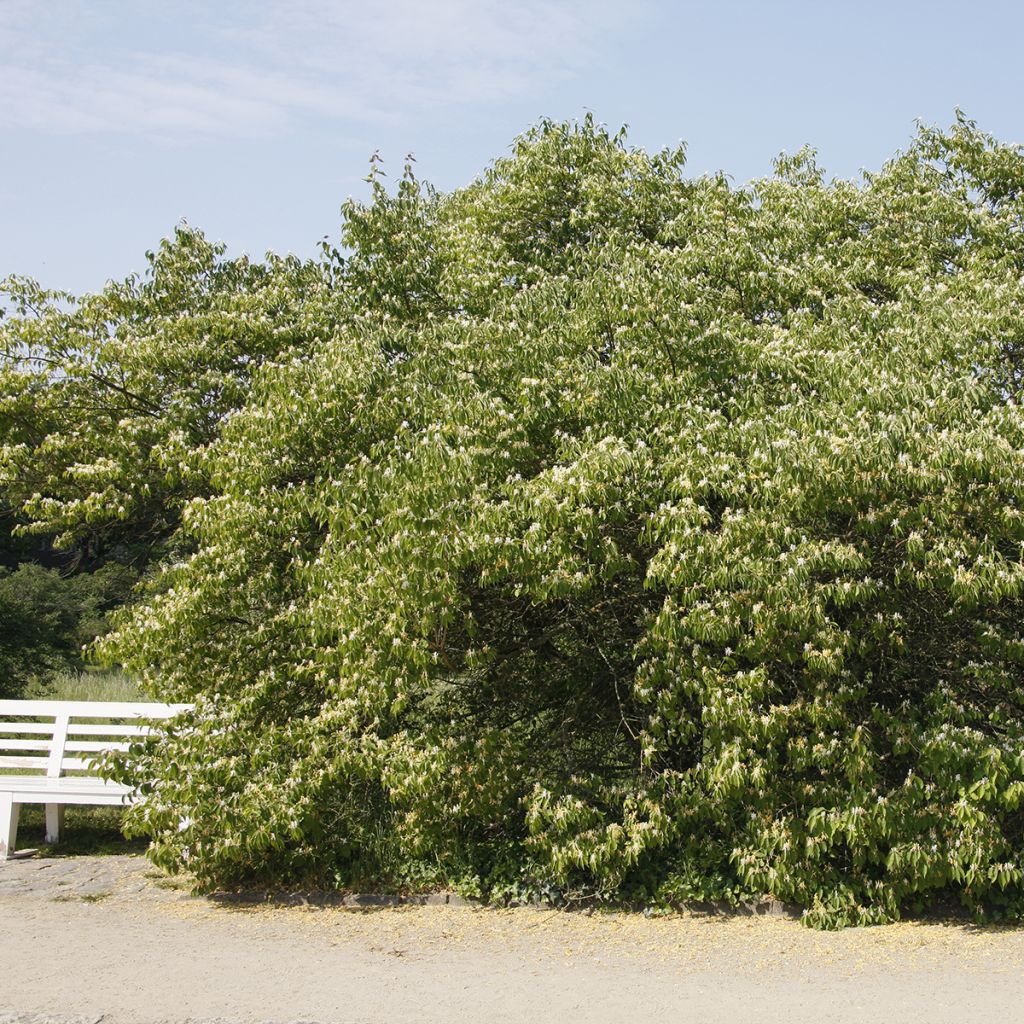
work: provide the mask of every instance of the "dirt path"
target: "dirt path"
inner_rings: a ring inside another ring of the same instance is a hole
[[[909,924],[831,933],[815,933],[787,919],[678,917],[648,920],[638,916],[564,914],[534,910],[495,911],[439,906],[374,909],[216,905],[169,886],[136,857],[12,860],[0,868],[0,1022],[31,1013],[79,1014],[108,1024],[218,1018],[244,1022],[293,1020],[409,1024],[660,1020],[686,1022],[996,1022],[1024,1016],[1024,931],[977,930],[966,926]]]

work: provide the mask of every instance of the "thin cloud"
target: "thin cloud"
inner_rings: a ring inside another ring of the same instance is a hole
[[[569,79],[600,56],[602,46],[622,24],[622,6],[607,0],[542,3],[531,0],[436,0],[432,3],[398,0],[384,8],[361,3],[300,0],[212,5],[190,3],[175,5],[175,18],[149,5],[95,5],[59,1],[41,8],[14,0],[0,0],[0,123],[56,133],[121,132],[170,139],[197,137],[261,137],[306,118],[381,121],[411,116],[431,106],[476,106],[537,95],[552,84]]]

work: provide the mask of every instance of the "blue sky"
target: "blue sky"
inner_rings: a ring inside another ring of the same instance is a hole
[[[948,125],[956,105],[1003,141],[1024,141],[1024,4],[978,0],[972,4],[943,0],[731,3],[583,0],[393,0],[387,4],[341,0],[212,0],[0,0],[0,274],[22,273],[80,293],[144,267],[144,253],[184,218],[238,252],[291,251],[310,256],[322,235],[337,235],[339,206],[348,195],[364,196],[368,157],[377,149],[395,174],[409,151],[416,155],[418,173],[444,189],[464,185],[539,117],[573,118],[589,110],[613,128],[628,123],[630,141],[653,149],[687,140],[691,173],[723,169],[740,181],[769,172],[773,156],[811,143],[830,174],[847,177],[878,166],[910,139],[916,118]]]

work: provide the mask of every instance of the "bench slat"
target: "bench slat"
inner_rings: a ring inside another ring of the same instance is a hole
[[[122,725],[100,724],[91,725],[75,723],[71,723],[67,729],[69,736],[86,736],[143,737],[150,735],[153,730],[149,727],[142,725]],[[7,742],[4,736],[37,735],[52,737],[55,727],[54,723],[8,723],[0,722],[0,747],[6,746]]]
[[[54,723],[25,722],[12,722],[0,721],[0,734],[37,734],[52,735],[54,728]]]
[[[70,740],[65,743],[65,751],[92,752],[97,752],[110,750],[117,751],[127,751],[130,745],[126,743],[91,741]]]
[[[5,756],[0,753],[0,768],[33,769],[48,769],[50,760],[46,757],[18,756]],[[97,758],[66,757],[62,758],[61,767],[62,774],[67,771],[89,771]],[[2,788],[4,776],[0,775],[0,788]],[[112,749],[112,748],[104,746],[97,751]],[[62,776],[48,776],[52,778],[58,778]],[[83,754],[90,751],[82,751]]]
[[[69,721],[69,713],[58,713],[56,717],[53,737],[50,748],[47,770],[47,777],[56,778],[61,775],[65,744],[67,739],[67,732]]]
[[[68,730],[69,735],[80,736],[97,736],[144,737],[152,733],[152,729],[144,725],[90,724],[70,723]]]
[[[56,780],[49,780],[40,776],[5,776],[4,781],[4,789],[10,791],[19,791],[23,793],[34,793],[53,797],[55,802],[60,802],[64,795],[72,793],[84,794],[97,793],[133,793],[132,787],[88,776],[78,777],[66,777]],[[47,786],[48,781],[53,784]]]
[[[51,739],[47,739],[37,738],[28,740],[18,739],[0,739],[0,750],[26,750],[49,751],[51,747]]]
[[[29,769],[45,769],[48,764],[48,758],[44,757],[14,756],[5,756],[0,753],[0,768]],[[0,780],[4,777],[0,775]]]
[[[90,736],[143,737],[152,734],[152,727],[145,725],[128,725],[71,723],[67,730],[69,735]],[[4,742],[3,737],[7,735],[15,736],[20,734],[53,736],[56,723],[20,722],[5,723],[0,721],[0,743]]]
[[[130,748],[128,743],[96,740],[68,740],[64,745],[64,749],[69,751],[90,752],[96,752],[106,750],[126,751]],[[40,739],[25,740],[13,739],[0,739],[0,751],[8,752],[19,751],[35,751],[48,752],[51,748],[51,741]]]
[[[55,805],[77,804],[82,805],[124,805],[133,801],[136,795],[132,787],[92,777],[65,777],[57,779],[50,779],[44,776],[0,776],[0,792],[10,792],[16,802]]]
[[[54,717],[65,714],[72,718],[128,718],[159,719],[168,718],[193,706],[188,704],[171,704],[148,702],[51,701],[41,700],[18,700],[6,699],[0,701],[0,716],[43,716]]]

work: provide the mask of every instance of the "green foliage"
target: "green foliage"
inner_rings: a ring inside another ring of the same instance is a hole
[[[64,576],[57,570],[25,562],[12,572],[0,567],[0,697],[19,697],[30,684],[42,686],[51,674],[81,666],[83,648],[108,630],[108,612],[124,602],[138,577],[134,570],[109,562],[93,573]]]
[[[303,303],[325,285],[325,268],[295,259],[270,256],[265,263],[223,258],[224,246],[209,242],[200,232],[182,225],[151,254],[146,276],[108,284],[102,292],[79,299],[64,293],[45,291],[29,279],[9,278],[1,284],[8,315],[0,320],[0,482],[9,504],[28,520],[28,528],[94,564],[114,554],[143,565],[174,541],[182,504],[207,490],[204,454],[223,420],[245,402],[251,376],[260,365],[315,341],[317,326],[303,319]]]
[[[47,673],[81,666],[79,646],[105,631],[108,607],[127,599],[132,582],[156,559],[172,557],[184,536],[177,530],[183,505],[209,490],[206,451],[225,419],[245,402],[251,377],[260,365],[314,343],[320,325],[304,318],[304,303],[327,285],[329,267],[270,255],[264,263],[225,258],[223,246],[211,243],[199,232],[182,225],[151,254],[146,275],[108,284],[101,293],[80,298],[44,290],[31,281],[12,277],[0,284],[4,304],[0,316],[0,565],[22,566],[0,581],[0,669],[7,694],[19,694],[30,681],[44,686]]]
[[[345,207],[344,256],[328,251],[330,285],[281,304],[300,313],[294,347],[253,369],[247,403],[215,432],[125,433],[143,459],[60,456],[77,483],[97,473],[126,509],[154,494],[152,481],[200,444],[203,486],[174,490],[186,556],[167,561],[143,603],[124,615],[104,651],[146,677],[155,695],[198,705],[156,745],[137,750],[122,772],[152,781],[129,826],[153,836],[153,857],[210,885],[258,876],[320,876],[344,883],[372,871],[434,872],[493,893],[539,891],[665,901],[769,894],[802,904],[817,927],[886,920],[929,894],[954,894],[978,911],[1018,915],[1024,907],[1024,631],[1024,422],[1018,402],[1024,340],[1024,157],[959,118],[948,133],[923,128],[908,150],[862,181],[827,181],[808,152],[780,160],[774,177],[737,189],[724,177],[684,178],[681,150],[648,155],[590,122],[539,125],[470,187],[445,195],[420,185],[408,169],[393,196],[374,173],[372,203]],[[58,497],[32,505],[53,524],[110,501]]]

